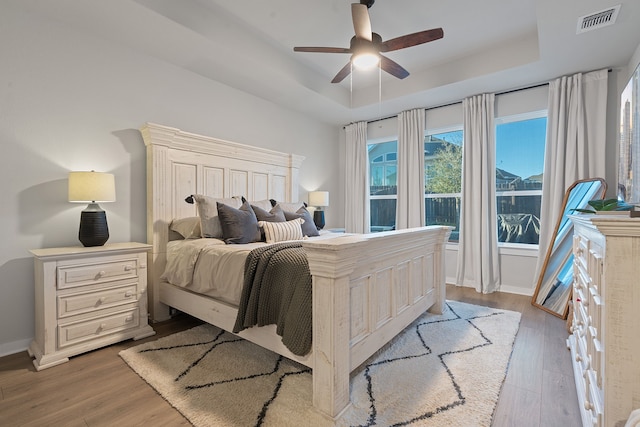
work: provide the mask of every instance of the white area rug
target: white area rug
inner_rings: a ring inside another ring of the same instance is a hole
[[[352,373],[351,386],[352,405],[335,426],[489,426],[506,373],[515,336],[519,327],[520,313],[449,301],[442,315],[425,314],[369,361]],[[137,373],[195,426],[323,426],[333,425],[314,411],[311,404],[311,373],[309,369],[210,325],[204,325],[122,351],[120,355]]]

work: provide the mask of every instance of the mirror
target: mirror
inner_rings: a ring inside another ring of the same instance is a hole
[[[570,186],[564,195],[562,213],[557,222],[553,235],[552,244],[547,252],[532,300],[532,305],[561,318],[566,318],[568,311],[568,302],[570,298],[573,275],[573,256],[572,252],[573,240],[573,225],[567,216],[573,213],[573,209],[586,208],[588,200],[603,198],[607,187],[605,181],[600,178],[578,180]]]

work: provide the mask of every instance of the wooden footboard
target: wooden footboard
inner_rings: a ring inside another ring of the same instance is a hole
[[[355,235],[315,242],[308,241],[304,243],[313,280],[313,335],[312,354],[314,407],[330,418],[337,418],[349,403],[349,373],[428,309],[441,314],[445,301],[444,249],[451,231],[450,227],[432,226],[405,230],[363,235]]]

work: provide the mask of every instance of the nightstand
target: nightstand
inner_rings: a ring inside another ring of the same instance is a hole
[[[33,363],[37,370],[48,368],[68,361],[71,356],[131,338],[139,339],[154,335],[155,331],[148,325],[147,304],[147,254],[152,245],[137,243],[116,243],[95,247],[74,247],[37,249],[29,251],[34,255],[35,281],[35,337],[28,350],[30,356],[34,357]]]

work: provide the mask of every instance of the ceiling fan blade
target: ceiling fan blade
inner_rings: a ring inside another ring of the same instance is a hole
[[[400,79],[403,79],[409,76],[409,72],[397,63],[394,61],[382,55],[378,55],[380,56],[380,68],[386,72]]]
[[[337,74],[330,83],[339,83],[351,73],[351,61],[349,61]]]
[[[351,5],[352,11],[352,17],[355,34],[356,38],[363,39],[370,41],[372,40],[372,32],[370,20],[367,6],[363,4],[354,3]]]
[[[380,44],[380,52],[387,52],[401,49],[437,40],[443,38],[444,34],[442,28],[434,28],[436,29],[427,30],[406,35],[391,39]]]
[[[352,53],[351,49],[347,48],[329,47],[295,47],[292,49],[296,52],[309,52],[330,53]]]

